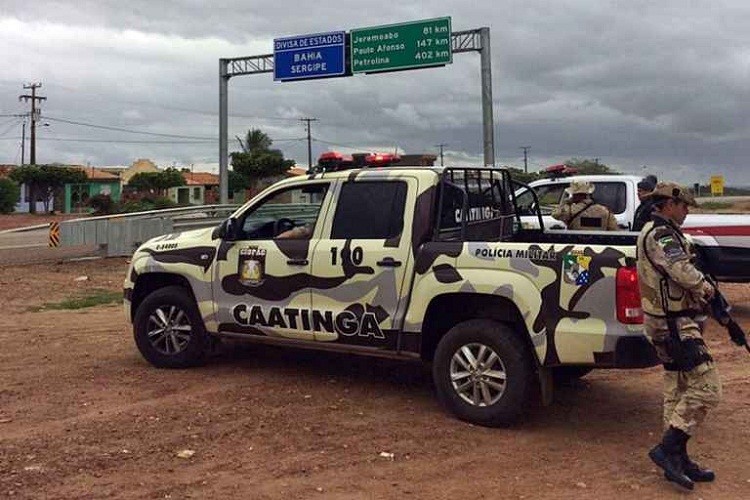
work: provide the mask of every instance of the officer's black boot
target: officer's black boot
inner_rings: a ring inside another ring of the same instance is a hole
[[[715,473],[710,469],[701,468],[698,464],[692,461],[689,456],[687,450],[687,442],[690,438],[690,436],[686,434],[686,436],[681,443],[681,453],[683,469],[687,477],[696,482],[711,482],[715,480]]]
[[[660,444],[651,449],[648,454],[654,463],[664,470],[666,479],[690,490],[694,489],[694,483],[685,473],[682,462],[682,444],[684,437],[688,435],[679,429],[670,426],[665,433]]]

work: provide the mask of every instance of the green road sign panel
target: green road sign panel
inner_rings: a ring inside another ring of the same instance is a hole
[[[388,71],[444,65],[452,63],[451,36],[451,17],[440,18],[351,30],[351,69],[353,73]]]

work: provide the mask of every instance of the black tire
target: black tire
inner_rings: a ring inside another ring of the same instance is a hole
[[[444,407],[460,419],[484,426],[504,426],[516,423],[528,407],[534,388],[534,368],[530,353],[522,341],[509,326],[488,319],[475,319],[459,323],[447,332],[438,344],[433,363],[433,376],[438,398]],[[474,374],[470,374],[465,354],[467,350],[477,356]],[[500,384],[501,372],[505,374],[504,383]],[[495,358],[488,351],[494,352]]]
[[[593,367],[581,366],[561,366],[552,368],[552,372],[553,380],[555,385],[568,385],[577,380],[584,377],[593,370]]]
[[[201,364],[210,346],[210,339],[205,330],[204,324],[193,299],[187,290],[178,286],[170,286],[156,290],[148,295],[139,306],[134,317],[134,340],[143,357],[156,367],[163,368],[186,368]]]

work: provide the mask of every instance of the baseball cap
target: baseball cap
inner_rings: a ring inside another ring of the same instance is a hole
[[[691,191],[684,187],[672,182],[658,182],[651,193],[647,194],[644,198],[648,198],[661,199],[670,198],[682,201],[690,206],[697,207],[698,205]]]

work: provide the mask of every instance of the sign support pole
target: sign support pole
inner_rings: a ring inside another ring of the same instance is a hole
[[[228,204],[228,83],[230,76],[227,75],[227,59],[220,59],[219,62],[219,157],[219,191],[221,204]]]
[[[480,29],[481,48],[479,49],[481,65],[482,110],[483,118],[483,138],[484,162],[485,166],[494,166],[495,161],[494,142],[494,130],[493,107],[492,88],[491,65],[490,42],[490,32],[489,27],[484,27]]]

